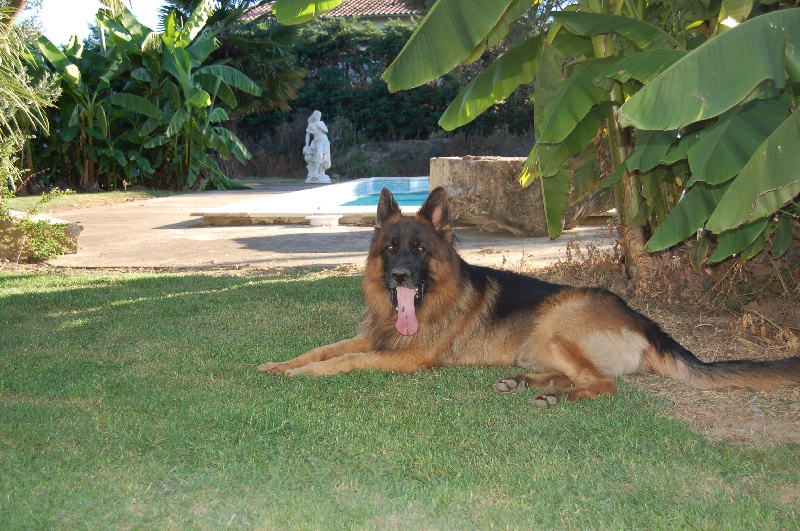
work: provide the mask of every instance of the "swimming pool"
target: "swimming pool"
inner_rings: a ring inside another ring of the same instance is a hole
[[[417,211],[429,193],[427,176],[422,177],[379,177],[365,178],[328,185],[319,185],[308,189],[291,192],[257,200],[241,202],[200,212],[192,212],[193,216],[203,216],[203,224],[283,224],[306,223],[309,216],[338,216],[341,223],[362,224],[374,223],[377,201],[381,191],[385,187],[391,190],[404,213],[413,213]]]
[[[429,194],[427,190],[426,192],[413,192],[394,194],[395,199],[399,206],[418,207],[423,203]],[[346,202],[341,206],[369,206],[376,207],[380,198],[380,194],[371,194]]]
[[[370,178],[363,182],[357,182],[353,191],[356,197],[342,204],[341,206],[367,206],[376,207],[383,188],[388,188],[392,193],[400,206],[413,207],[420,207],[429,194],[427,178]]]

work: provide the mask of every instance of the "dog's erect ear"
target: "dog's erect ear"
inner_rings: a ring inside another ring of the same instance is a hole
[[[389,189],[384,187],[381,192],[380,198],[378,203],[376,221],[378,227],[381,227],[387,219],[394,215],[401,214],[400,209],[392,194]]]
[[[437,231],[444,231],[450,228],[450,217],[448,199],[446,191],[441,187],[436,187],[430,194],[418,212],[419,215],[429,220]]]

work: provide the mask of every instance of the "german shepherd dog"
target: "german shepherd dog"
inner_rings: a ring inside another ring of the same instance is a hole
[[[800,356],[767,362],[742,360],[704,363],[659,328],[653,321],[631,309],[620,297],[604,289],[574,287],[550,283],[525,275],[468,264],[456,253],[446,191],[436,187],[415,216],[403,216],[391,193],[383,188],[377,210],[377,225],[371,241],[362,288],[367,311],[357,337],[317,348],[289,361],[259,365],[259,372],[290,375],[332,375],[358,369],[374,369],[407,373],[448,365],[511,365],[538,372],[534,374],[520,374],[496,381],[494,388],[500,392],[540,389],[532,401],[545,408],[564,400],[590,399],[615,393],[615,378],[633,372],[654,372],[674,379],[690,387],[705,389],[732,386],[765,389],[800,384]]]

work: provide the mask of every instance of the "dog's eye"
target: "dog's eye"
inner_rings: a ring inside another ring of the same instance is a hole
[[[415,252],[418,254],[422,253],[426,251],[425,247],[421,246],[417,246]]]
[[[392,252],[395,250],[395,246],[391,244],[390,244],[386,246],[386,250]]]

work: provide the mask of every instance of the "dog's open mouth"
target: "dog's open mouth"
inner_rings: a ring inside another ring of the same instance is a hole
[[[425,288],[421,285],[415,288],[411,288],[403,286],[398,286],[391,290],[392,300],[398,313],[396,327],[399,333],[403,335],[410,336],[414,335],[417,331],[419,326],[416,314],[416,306],[420,304],[422,300]]]

